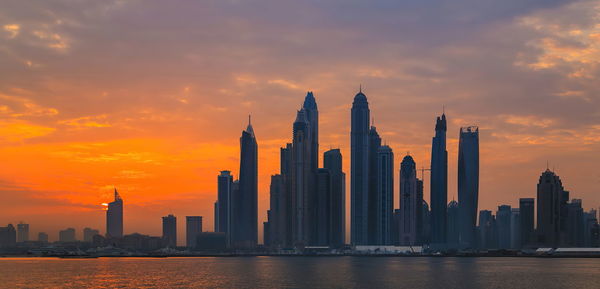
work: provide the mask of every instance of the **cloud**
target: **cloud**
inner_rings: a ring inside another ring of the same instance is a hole
[[[14,38],[18,35],[20,30],[20,26],[17,24],[7,24],[3,26],[4,32],[5,30],[8,34],[9,39],[10,38]]]
[[[34,138],[48,135],[54,132],[55,128],[31,124],[24,122],[12,122],[0,121],[0,142],[6,142],[10,143],[19,142]]]

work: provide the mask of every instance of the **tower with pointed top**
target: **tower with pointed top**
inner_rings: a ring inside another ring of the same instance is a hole
[[[316,171],[319,166],[319,153],[318,114],[318,110],[316,101],[313,92],[309,91],[306,96],[302,107],[305,113],[305,116],[309,124],[310,144],[311,155],[310,164],[312,170]]]
[[[312,180],[311,155],[311,143],[310,124],[306,117],[306,110],[300,109],[297,113],[296,119],[293,125],[293,136],[291,162],[291,201],[293,214],[292,219],[292,228],[293,244],[300,247],[309,245],[311,241],[312,226],[312,211],[311,184]]]
[[[443,113],[441,117],[437,117],[436,121],[435,132],[432,142],[431,162],[430,193],[431,215],[431,244],[435,246],[442,246],[446,243],[447,207],[447,186],[448,164],[448,154],[446,148],[446,137],[447,125],[445,113]]]
[[[258,237],[258,199],[258,146],[254,131],[251,122],[250,115],[247,128],[242,133],[240,140],[240,162],[239,185],[237,193],[232,196],[233,206],[231,227],[231,242],[234,247],[239,248],[253,248],[257,245]]]
[[[109,203],[106,213],[106,236],[109,238],[121,238],[123,235],[123,201],[118,192],[116,188],[114,190],[114,201]]]
[[[355,95],[351,111],[351,243],[355,245],[364,245],[368,244],[368,228],[369,223],[368,219],[369,207],[369,147],[370,111],[366,95],[362,93],[362,89]]]

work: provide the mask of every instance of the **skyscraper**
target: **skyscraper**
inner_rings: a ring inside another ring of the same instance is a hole
[[[418,241],[418,236],[417,215],[420,210],[417,210],[417,206],[421,207],[423,203],[418,201],[417,193],[418,189],[417,186],[416,165],[413,159],[409,154],[403,158],[400,171],[400,208],[401,212],[400,229],[400,236],[399,240],[401,245],[416,245]]]
[[[9,248],[14,247],[16,246],[17,238],[17,233],[14,226],[11,224],[9,224],[5,227],[0,227],[0,248]]]
[[[186,246],[189,248],[196,248],[197,242],[197,238],[200,233],[202,233],[202,216],[186,216]]]
[[[319,145],[318,122],[318,113],[317,104],[312,91],[308,91],[303,104],[303,110],[304,108],[306,118],[309,124],[310,144],[310,166],[313,171],[316,172],[319,165],[318,158],[319,160]]]
[[[446,231],[447,187],[448,163],[448,154],[446,148],[446,135],[447,127],[445,113],[436,119],[435,135],[432,141],[431,166],[430,187],[431,221],[431,245],[438,246],[446,243]]]
[[[329,236],[330,246],[338,249],[344,245],[345,235],[345,174],[342,170],[342,156],[339,149],[332,149],[324,153],[324,168],[328,169],[331,176],[330,218],[330,238]]]
[[[106,237],[121,238],[123,235],[123,202],[115,187],[114,192],[114,201],[109,203],[106,214]]]
[[[535,239],[534,228],[535,206],[535,202],[534,198],[521,198],[519,201],[520,223],[519,227],[520,229],[521,247],[525,247],[530,246],[534,243]]]
[[[479,249],[491,249],[496,247],[495,245],[496,243],[494,231],[495,229],[495,221],[491,210],[481,210],[479,213]]]
[[[584,217],[584,213],[581,199],[574,199],[568,204],[567,223],[567,229],[566,236],[567,234],[566,244],[571,247],[584,247],[584,228],[585,224]]]
[[[329,237],[330,237],[331,221],[331,201],[332,189],[331,174],[329,170],[325,168],[321,168],[317,170],[316,205],[316,218],[314,223],[316,227],[316,234],[313,245],[322,246],[329,246],[330,242]]]
[[[499,205],[496,214],[496,220],[498,235],[498,249],[509,249],[511,246],[511,206],[507,205]]]
[[[510,248],[515,249],[520,249],[522,241],[521,242],[520,227],[520,209],[518,208],[512,208],[511,211],[511,231],[510,235],[511,237],[510,244]]]
[[[372,199],[375,205],[375,211],[373,215],[375,228],[375,237],[370,244],[379,245],[392,245],[393,243],[392,229],[393,221],[393,212],[394,206],[393,202],[394,190],[394,157],[392,149],[389,146],[385,145],[379,148],[375,158],[377,162],[377,170],[375,198]]]
[[[222,232],[229,236],[231,224],[232,197],[233,177],[230,171],[225,170],[220,172],[220,174],[217,178],[218,186],[218,202],[217,200],[218,208],[218,213],[217,217],[218,221],[217,226],[215,229],[215,232]]]
[[[59,242],[75,242],[76,240],[76,232],[74,228],[67,228],[67,229],[59,231]]]
[[[311,163],[312,158],[310,155],[311,151],[310,124],[307,120],[305,111],[302,109],[297,112],[297,116],[293,126],[293,133],[292,154],[291,159],[292,163],[291,172],[291,193],[293,213],[292,221],[293,235],[293,241],[294,245],[299,246],[309,245],[313,237],[313,227],[311,223],[312,219],[312,200],[313,188],[311,188],[313,177]]]
[[[369,129],[370,113],[366,95],[360,91],[354,98],[351,113],[351,243],[355,245],[364,245],[368,244],[368,207],[369,175]]]
[[[562,203],[565,193],[561,180],[555,173],[548,169],[540,176],[537,188],[537,227],[538,241],[541,245],[551,247],[556,247],[560,245],[561,227],[561,220],[567,218],[564,215],[565,210],[562,209]]]
[[[458,189],[459,221],[459,246],[462,248],[473,248],[475,244],[475,235],[477,218],[478,204],[479,172],[479,140],[478,127],[474,126],[468,127],[461,127],[460,132],[458,158]]]
[[[380,227],[380,221],[382,221],[380,217],[380,205],[378,199],[380,197],[378,189],[378,184],[380,175],[378,163],[378,153],[381,146],[381,139],[377,131],[375,126],[371,126],[369,133],[368,156],[368,213],[368,244],[382,244],[381,236],[379,231]]]
[[[447,211],[447,243],[449,248],[455,248],[458,246],[459,238],[459,206],[457,201],[453,200],[448,204]]]
[[[249,119],[247,129],[243,131],[240,140],[240,162],[239,191],[237,195],[233,198],[235,203],[233,215],[236,216],[232,222],[236,222],[232,226],[233,233],[232,240],[233,246],[240,248],[254,248],[258,240],[258,207],[257,203],[258,193],[258,146],[253,128]]]
[[[167,216],[162,217],[162,237],[165,243],[168,247],[173,247],[173,248],[177,246],[177,233],[176,218],[174,215],[170,214]]]
[[[17,241],[20,242],[25,242],[29,241],[29,224],[27,224],[20,222],[22,223],[17,224]]]

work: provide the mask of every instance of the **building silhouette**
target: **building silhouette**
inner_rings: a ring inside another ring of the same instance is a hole
[[[403,158],[400,171],[400,208],[401,212],[400,227],[400,235],[399,239],[401,245],[417,245],[419,241],[419,231],[418,217],[422,207],[422,196],[419,201],[418,190],[418,182],[416,174],[416,165],[413,159],[409,154]]]
[[[507,249],[511,248],[511,206],[507,205],[499,205],[496,214],[496,220],[498,236],[498,249]]]
[[[317,170],[316,207],[316,218],[314,221],[316,228],[316,234],[314,241],[311,245],[322,246],[330,246],[331,216],[331,205],[332,189],[331,174],[329,170],[325,168],[321,168]]]
[[[379,197],[378,184],[380,176],[380,169],[378,165],[378,157],[379,149],[381,146],[381,139],[377,131],[375,126],[371,126],[369,132],[368,155],[368,235],[368,244],[373,245],[381,244],[381,232],[377,232],[380,228],[382,220],[380,216],[380,205],[378,201]]]
[[[459,215],[459,244],[460,248],[474,248],[476,239],[475,235],[477,219],[478,205],[479,175],[479,138],[478,127],[474,126],[462,127],[460,130],[458,158],[458,193]]]
[[[106,213],[106,237],[121,238],[123,235],[123,201],[115,187],[114,192],[114,201],[109,203]]]
[[[234,181],[230,171],[224,170],[217,176],[217,201],[215,205],[215,232],[220,232],[225,233],[226,239],[226,244],[229,248],[230,245],[232,213],[232,198],[234,194]]]
[[[162,237],[166,246],[173,248],[177,247],[177,221],[175,216],[171,214],[168,215],[163,217],[162,218]]]
[[[233,208],[231,226],[231,245],[237,248],[249,249],[253,248],[257,245],[258,237],[258,199],[258,147],[257,142],[253,128],[249,119],[248,127],[242,133],[240,140],[240,164],[239,187],[238,191],[233,196]]]
[[[186,247],[193,249],[196,247],[197,243],[197,238],[202,231],[203,230],[202,223],[202,216],[186,216]]]
[[[11,248],[16,246],[17,240],[17,233],[14,226],[11,224],[9,224],[5,227],[0,227],[0,248]]]
[[[99,234],[99,230],[94,229],[86,227],[86,228],[83,229],[83,241],[86,242],[92,242],[94,236]]]
[[[519,201],[520,224],[519,224],[521,244],[521,247],[530,247],[534,244],[535,240],[535,225],[534,221],[535,215],[535,202],[534,198],[521,198]]]
[[[355,245],[368,245],[368,215],[369,207],[368,203],[369,191],[369,128],[370,112],[366,95],[360,91],[354,98],[351,113],[351,213],[351,243]]]
[[[497,248],[496,231],[496,220],[494,216],[490,210],[481,210],[479,213],[479,224],[478,231],[479,235],[478,248],[483,250],[488,249],[493,249]]]
[[[511,211],[511,221],[510,225],[511,229],[510,237],[511,235],[510,244],[510,248],[513,249],[519,249],[521,248],[520,219],[520,209],[518,208],[512,208]]]
[[[314,237],[311,233],[314,233],[312,223],[313,218],[314,190],[312,186],[314,184],[313,179],[314,175],[310,164],[311,156],[310,124],[306,118],[306,114],[304,109],[300,109],[297,113],[296,119],[293,125],[293,131],[292,154],[291,159],[292,163],[291,172],[292,173],[291,180],[292,185],[291,189],[291,193],[293,216],[292,222],[293,234],[293,242],[295,246],[304,246],[309,245]]]
[[[374,220],[375,232],[375,237],[370,244],[377,245],[393,245],[392,229],[393,223],[394,197],[394,155],[392,150],[389,146],[385,145],[380,147],[375,157],[377,170],[375,198],[370,199],[374,204],[374,214],[372,214]]]
[[[64,242],[62,243],[69,242],[75,242],[76,240],[76,232],[74,228],[67,228],[67,229],[59,231],[59,242]]]
[[[459,240],[459,204],[454,199],[448,204],[447,211],[447,235],[446,233],[447,239],[447,243],[449,248],[457,248]]]
[[[43,243],[43,244],[48,243],[49,237],[48,239],[48,234],[44,232],[39,232],[38,235],[38,242]]]
[[[564,225],[567,218],[566,214],[568,211],[566,207],[569,198],[568,192],[564,190],[561,180],[556,174],[548,169],[545,170],[540,177],[537,187],[537,226],[538,244],[542,246],[553,247],[558,247],[561,243],[561,237],[564,231]]]
[[[567,236],[566,239],[566,245],[570,247],[583,247],[584,243],[584,233],[585,227],[584,216],[584,212],[581,199],[574,199],[566,206],[568,207],[566,231]]]
[[[342,155],[339,149],[332,149],[324,152],[324,168],[329,170],[331,179],[330,206],[330,231],[329,244],[331,247],[338,248],[342,247],[345,243],[345,207],[345,174],[342,170]]]
[[[448,179],[448,154],[446,148],[446,136],[447,126],[445,113],[436,119],[435,134],[432,141],[430,188],[431,222],[431,244],[435,246],[443,246],[446,242],[447,193]]]
[[[22,223],[17,224],[17,241],[20,242],[25,242],[29,241],[29,224],[27,224],[20,222]]]

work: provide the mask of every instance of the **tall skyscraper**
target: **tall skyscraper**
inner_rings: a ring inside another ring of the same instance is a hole
[[[368,244],[368,212],[369,208],[368,204],[369,190],[369,139],[370,113],[366,95],[360,91],[354,98],[351,113],[351,243],[355,245],[364,245]]]
[[[123,202],[115,187],[114,192],[114,201],[109,203],[106,213],[106,236],[108,237],[119,238],[123,237]]]
[[[258,240],[258,203],[258,146],[253,128],[249,119],[247,129],[243,131],[240,140],[240,162],[239,191],[237,195],[233,198],[235,203],[233,212],[234,218],[232,242],[233,246],[239,248],[254,248]]]
[[[341,248],[345,243],[345,199],[345,174],[342,170],[342,156],[339,149],[332,149],[324,153],[324,168],[329,170],[331,177],[331,194],[330,201],[331,199],[330,214],[330,238],[329,236],[330,246],[336,248]]]
[[[380,229],[380,205],[378,200],[379,196],[378,185],[380,175],[378,163],[378,153],[381,146],[381,139],[377,131],[375,126],[371,126],[369,133],[368,156],[368,232],[368,244],[382,244],[380,232],[378,234],[378,229]]]
[[[230,233],[232,208],[232,199],[233,177],[230,171],[225,170],[220,172],[220,174],[217,178],[218,186],[218,202],[217,200],[218,208],[218,213],[217,217],[218,221],[217,226],[215,229],[215,232],[221,232],[226,233],[227,236]]]
[[[313,237],[315,236],[310,233],[314,233],[312,221],[313,198],[311,195],[314,189],[310,186],[313,184],[313,175],[310,161],[312,160],[311,154],[310,124],[306,118],[306,112],[302,109],[297,112],[297,116],[293,125],[292,162],[291,191],[293,214],[292,220],[293,236],[293,245],[300,246],[310,245]]]
[[[535,216],[535,202],[534,198],[521,198],[519,201],[520,223],[519,227],[520,229],[521,247],[528,247],[534,244],[535,238],[534,220]]]
[[[173,248],[177,246],[177,231],[176,218],[174,215],[170,214],[167,216],[162,217],[162,237],[166,245]]]
[[[481,210],[479,213],[479,249],[491,249],[496,247],[496,237],[494,233],[495,227],[495,221],[491,210]]]
[[[400,229],[400,245],[416,245],[418,242],[418,233],[417,214],[421,211],[416,208],[422,206],[422,201],[418,201],[417,191],[418,191],[417,185],[416,165],[413,159],[409,154],[403,158],[400,171],[400,208],[401,212]]]
[[[186,246],[189,248],[196,248],[197,242],[197,238],[200,233],[202,233],[202,216],[186,216]]]
[[[331,221],[331,201],[332,189],[331,174],[329,170],[325,168],[321,168],[317,170],[316,203],[316,217],[315,221],[316,231],[315,241],[312,245],[325,246],[329,246],[330,242],[329,237],[330,237]]]
[[[284,237],[286,230],[284,226],[286,217],[285,206],[285,188],[284,179],[281,174],[271,175],[270,192],[270,208],[267,213],[267,224],[265,224],[268,228],[270,232],[264,232],[265,240],[265,246],[267,246],[267,238],[268,240],[268,246],[275,248],[280,248],[284,246]]]
[[[513,249],[520,249],[522,241],[521,242],[520,227],[520,209],[518,208],[512,208],[511,211],[511,225],[510,223],[511,231],[510,235],[511,237],[510,244],[510,248]]]
[[[445,113],[436,119],[435,135],[432,141],[430,188],[431,220],[431,244],[434,246],[439,246],[446,243],[447,190],[448,160],[448,154],[446,148],[446,135],[447,127]]]
[[[566,218],[564,209],[563,208],[563,201],[565,193],[561,180],[555,173],[548,169],[540,176],[537,188],[537,231],[539,244],[543,246],[556,247],[560,245],[561,229],[561,220]]]
[[[29,241],[29,224],[27,224],[20,222],[22,223],[17,224],[17,241],[20,242],[25,242]]]
[[[474,248],[478,206],[479,170],[479,140],[478,127],[474,126],[468,127],[461,127],[460,132],[458,158],[458,187],[459,221],[459,246],[462,248]]]
[[[92,242],[94,236],[99,234],[99,230],[94,229],[86,227],[86,228],[83,229],[83,241],[86,242]]]
[[[392,232],[394,203],[393,204],[394,188],[394,157],[392,149],[389,146],[385,145],[379,148],[375,158],[377,162],[377,169],[375,198],[372,199],[375,205],[375,213],[373,214],[375,229],[375,237],[370,244],[379,245],[393,245],[393,239]]]
[[[318,121],[318,113],[317,104],[312,91],[308,91],[303,104],[303,110],[304,108],[306,118],[309,124],[310,144],[310,164],[312,171],[316,172],[319,165],[319,144]]]
[[[496,213],[496,220],[498,235],[498,249],[509,249],[511,246],[511,206],[507,205],[500,205]]]
[[[584,217],[584,213],[581,199],[574,199],[566,206],[568,207],[567,220],[566,245],[573,247],[584,247],[584,228],[585,224]]]

